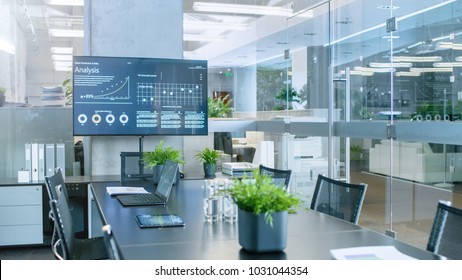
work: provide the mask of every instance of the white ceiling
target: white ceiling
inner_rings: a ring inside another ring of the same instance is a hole
[[[223,42],[184,42],[185,58],[198,59],[208,59],[210,67],[236,67],[262,61],[272,62],[272,57],[280,61],[285,49],[295,50],[307,46],[324,46],[328,41],[328,29],[327,4],[313,9],[315,16],[311,18],[300,16],[289,18],[273,16],[251,16],[232,14],[215,14],[194,11],[192,7],[194,0],[183,0],[185,21],[207,21],[249,24],[249,29],[242,31],[219,31],[211,29],[196,29],[186,24],[184,31],[188,34],[218,35],[227,37]],[[333,25],[331,30],[334,35],[334,40],[345,38],[338,53],[334,52],[335,64],[341,64],[356,60],[361,56],[370,56],[390,49],[390,42],[379,37],[386,35],[384,23],[391,15],[389,9],[379,9],[377,3],[389,4],[391,1],[368,1],[344,0],[334,2],[333,8],[338,11],[333,14]],[[394,50],[403,49],[419,41],[444,36],[461,29],[462,7],[461,1],[454,2],[455,9],[450,5],[432,11],[432,16],[422,17],[424,10],[447,1],[441,0],[394,0],[394,5],[400,8],[393,10],[393,16],[399,19],[397,33],[401,38],[394,40]],[[49,52],[49,46],[62,46],[73,45],[77,48],[82,45],[82,39],[54,38],[48,35],[49,28],[82,28],[83,20],[83,7],[45,5],[43,0],[18,0],[18,12],[22,28],[27,31],[27,38],[38,52],[45,54]],[[323,1],[281,0],[235,0],[221,1],[201,0],[201,2],[217,2],[259,5],[286,5],[290,2],[296,12],[304,11],[307,5]],[[433,45],[423,44],[421,46],[406,50],[414,52],[431,50]],[[407,14],[423,12],[408,18]],[[348,37],[356,33],[356,36]],[[414,31],[418,28],[419,32]]]

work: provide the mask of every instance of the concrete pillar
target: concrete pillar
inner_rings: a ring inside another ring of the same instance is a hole
[[[84,54],[95,56],[139,57],[158,58],[174,58],[181,59],[183,55],[183,1],[179,0],[96,0],[85,0],[84,13]],[[105,137],[85,137],[84,142],[86,175],[120,175],[120,151],[139,151],[138,137]],[[154,149],[155,145],[163,138],[167,145],[183,150],[183,137],[179,136],[157,137],[146,137],[145,151]]]

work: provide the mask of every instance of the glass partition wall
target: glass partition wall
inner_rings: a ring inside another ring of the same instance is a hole
[[[275,154],[277,168],[294,170],[291,190],[302,193],[309,204],[317,174],[325,174],[331,177],[355,183],[363,182],[369,185],[359,224],[425,249],[438,200],[449,200],[458,207],[462,207],[460,138],[462,134],[460,100],[460,63],[462,34],[460,1],[318,1],[302,4],[298,0],[293,4],[300,9],[298,14],[286,17],[285,44],[282,33],[274,42],[284,46],[279,48],[280,56],[257,63],[257,130],[264,132],[265,138],[274,140],[278,148]],[[284,104],[278,104],[280,96],[285,97]]]
[[[384,1],[352,1],[348,3],[341,1],[330,1],[331,19],[332,84],[334,108],[340,112],[340,119],[334,121],[334,140],[339,139],[341,162],[345,162],[345,179],[356,183],[363,182],[369,184],[359,224],[421,247],[425,248],[438,200],[449,200],[459,207],[462,203],[458,176],[462,173],[458,166],[461,134],[459,101],[460,95],[458,57],[461,27],[460,1]]]

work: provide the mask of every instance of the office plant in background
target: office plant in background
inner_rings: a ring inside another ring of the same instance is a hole
[[[285,110],[287,106],[286,103],[288,103],[288,109],[291,110],[293,109],[293,103],[299,103],[301,102],[299,94],[294,88],[291,88],[287,89],[287,87],[283,87],[285,88],[282,88],[278,95],[277,94],[276,98],[279,102],[279,104],[275,106],[274,110]]]
[[[166,161],[169,160],[181,164],[185,163],[183,159],[182,160],[182,155],[180,151],[169,146],[164,146],[164,140],[161,140],[158,144],[153,151],[143,152],[143,161],[147,167],[152,167],[154,174],[154,182],[157,183],[159,182],[161,172]]]
[[[208,97],[208,117],[211,118],[227,118],[232,117],[232,109],[231,107],[232,99],[229,98],[229,94],[228,96],[222,97],[212,98]]]
[[[201,162],[203,162],[203,166],[204,170],[205,178],[215,178],[216,166],[216,165],[218,161],[222,156],[221,152],[207,147],[201,151],[197,151],[196,155],[195,153],[195,158]]]
[[[293,211],[302,203],[299,197],[275,185],[267,174],[260,175],[259,170],[255,170],[251,179],[235,179],[232,186],[223,191],[225,195],[229,195],[238,207],[238,222],[239,244],[246,250],[253,252],[272,252],[281,251],[285,249],[287,241],[287,224],[288,212]]]
[[[66,105],[72,105],[73,101],[73,87],[72,76],[72,72],[68,72],[66,78],[62,83],[62,85],[64,92],[66,101]]]
[[[0,86],[0,107],[3,107],[5,103],[6,98],[5,94],[6,92],[6,88]]]

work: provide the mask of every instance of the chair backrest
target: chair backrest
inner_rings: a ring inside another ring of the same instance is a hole
[[[119,247],[112,233],[112,227],[108,224],[107,224],[102,227],[103,235],[105,243],[109,258],[113,260],[122,260],[123,258],[122,252],[121,252]]]
[[[291,170],[283,170],[271,168],[265,166],[260,164],[259,169],[260,174],[263,175],[267,175],[273,179],[273,183],[277,186],[287,189],[289,185],[291,176]]]
[[[427,250],[451,259],[462,259],[462,209],[453,207],[449,201],[439,201],[438,204],[436,213],[427,246]]]
[[[318,174],[318,177],[311,204],[311,209],[357,224],[365,195],[367,184],[352,184],[335,180]]]
[[[57,167],[54,175],[45,177],[45,180],[50,201],[54,199],[57,201],[61,194],[65,195],[66,199],[68,199],[68,195],[64,179],[61,168]]]
[[[74,241],[73,222],[71,212],[68,203],[68,201],[65,196],[60,196],[58,200],[54,199],[50,200],[50,207],[54,217],[55,221],[55,228],[58,234],[60,240],[60,244],[63,255],[63,259],[72,259],[72,254],[74,246]]]

